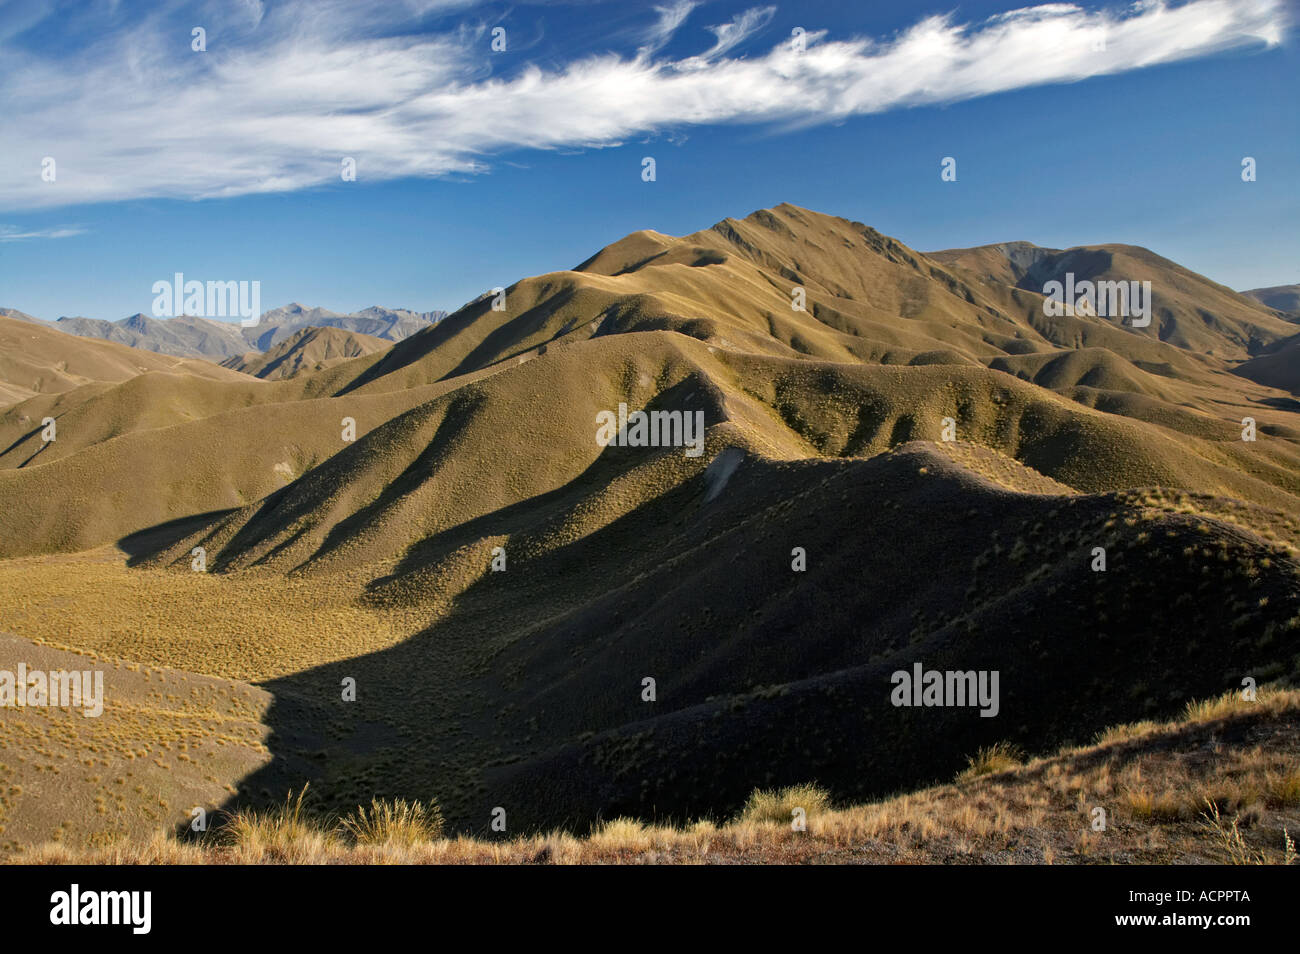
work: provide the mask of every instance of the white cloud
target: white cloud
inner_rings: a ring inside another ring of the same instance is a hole
[[[664,7],[655,7],[655,12],[659,14],[659,21],[648,31],[645,44],[639,50],[640,55],[649,55],[655,53],[667,43],[697,5],[691,0],[676,0],[671,5]]]
[[[929,17],[890,39],[834,39],[810,31],[807,51],[796,53],[784,36],[769,50],[738,58],[726,55],[770,20],[770,7],[752,10],[714,30],[714,47],[682,60],[658,59],[647,46],[631,57],[610,54],[580,59],[555,69],[529,66],[510,78],[495,78],[481,27],[433,35],[402,31],[406,19],[456,2],[370,5],[333,0],[268,5],[254,24],[249,7],[208,15],[208,53],[190,53],[189,36],[159,14],[102,37],[73,61],[45,59],[0,43],[6,65],[0,80],[0,208],[23,209],[158,196],[196,198],[298,189],[338,181],[342,157],[355,157],[360,181],[484,171],[489,156],[514,148],[553,149],[610,145],[667,128],[714,123],[821,123],[908,106],[945,103],[1034,85],[1060,83],[1281,41],[1288,25],[1286,0],[1192,0],[1177,6],[1145,0],[1119,12],[1091,11],[1060,3],[1017,10],[978,23],[960,24],[951,16]],[[670,36],[691,11],[682,3],[663,9],[649,37]],[[56,183],[41,181],[41,159],[49,155],[59,163]]]
[[[747,10],[726,24],[711,26],[707,29],[715,35],[715,43],[713,47],[701,54],[685,62],[692,67],[702,66],[717,59],[751,37],[769,23],[777,10],[774,6]]]
[[[53,239],[69,237],[84,234],[86,229],[75,226],[70,226],[58,228],[27,230],[17,226],[0,224],[0,243],[38,239]]]

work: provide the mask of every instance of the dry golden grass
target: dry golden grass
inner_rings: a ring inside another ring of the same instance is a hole
[[[975,755],[969,757],[967,768],[959,775],[959,780],[965,780],[1009,770],[1021,764],[1024,756],[1022,750],[1017,746],[1008,742],[998,742],[993,745],[979,749]]]
[[[0,561],[0,629],[57,646],[75,645],[77,649],[99,655],[246,681],[260,681],[396,645],[428,618],[424,615],[359,602],[362,584],[357,574],[338,574],[332,577],[298,578],[257,571],[234,578],[217,574],[126,567],[122,554],[109,547],[93,553]]]
[[[307,785],[295,796],[290,792],[282,806],[266,811],[242,811],[235,814],[217,832],[217,839],[243,856],[268,858],[287,863],[308,861],[336,845],[333,833],[304,811],[304,800],[307,794]]]
[[[103,713],[88,719],[79,710],[50,706],[0,709],[0,852],[15,852],[50,838],[79,847],[120,838],[138,839],[158,828],[187,824],[195,807],[211,812],[236,793],[239,780],[270,762],[265,722],[271,695],[248,684],[107,658],[84,651],[74,653],[0,634],[0,669],[13,670],[18,660],[38,670],[97,670],[103,673]]]
[[[359,845],[411,845],[434,840],[441,835],[444,825],[441,812],[436,803],[408,802],[401,799],[389,801],[374,798],[369,807],[360,806],[339,820],[339,829]]]
[[[753,795],[750,809],[723,825],[706,820],[675,828],[621,817],[600,824],[584,837],[565,832],[499,838],[441,837],[429,814],[397,803],[372,802],[361,837],[354,826],[339,826],[307,812],[302,791],[271,812],[239,814],[205,843],[181,843],[159,836],[132,844],[121,841],[87,850],[49,843],[21,856],[27,863],[410,864],[807,863],[1167,863],[1171,861],[1290,865],[1296,860],[1293,832],[1300,826],[1300,804],[1291,792],[1300,769],[1295,744],[1300,735],[1300,691],[1265,689],[1253,709],[1223,704],[1104,743],[1068,750],[995,775],[985,775],[868,804],[830,809],[821,790],[811,785]],[[1198,759],[1208,740],[1271,729],[1267,744]],[[807,831],[793,831],[781,809],[788,804],[821,800],[824,808],[809,813]],[[1145,803],[1178,805],[1163,818],[1124,794],[1135,784],[1146,785]],[[1228,812],[1224,792],[1255,787],[1263,797]],[[1108,808],[1108,824],[1099,831],[1093,824],[1095,805]]]
[[[1243,340],[1276,341],[1288,328],[1207,282],[1212,321],[1176,313],[1171,342],[1080,319],[1043,322],[1037,297],[948,268],[860,225],[784,205],[680,239],[638,232],[575,269],[516,282],[501,313],[484,300],[384,352],[280,383],[152,374],[35,398],[0,414],[0,509],[7,519],[0,566],[0,630],[141,665],[275,684],[279,723],[216,733],[248,760],[262,757],[260,730],[275,728],[277,767],[240,797],[268,799],[313,771],[336,812],[381,791],[435,793],[448,817],[465,822],[489,784],[546,754],[647,717],[634,698],[607,691],[618,659],[646,659],[655,672],[704,672],[677,696],[764,736],[764,752],[724,779],[706,744],[679,768],[700,793],[772,776],[764,768],[829,765],[838,790],[869,774],[828,758],[815,730],[790,752],[761,705],[789,693],[800,659],[780,658],[771,636],[794,627],[826,670],[799,672],[801,682],[888,659],[922,637],[983,639],[1007,622],[1007,605],[1071,607],[1060,640],[1142,633],[1163,674],[1163,693],[1116,666],[1118,652],[1102,648],[1093,686],[1059,686],[1079,713],[1107,690],[1106,720],[1156,715],[1242,666],[1263,680],[1294,675],[1300,545],[1300,419],[1280,395],[1228,373]],[[715,850],[806,852],[827,818],[905,858],[929,851],[960,860],[1037,849],[1055,859],[1115,857],[1112,841],[1077,832],[1043,843],[1024,819],[1051,819],[1064,798],[1076,823],[1088,796],[1107,797],[1111,818],[1148,827],[1136,851],[1172,851],[1155,843],[1194,819],[1207,778],[1228,811],[1290,812],[1295,772],[1274,749],[1232,745],[1222,773],[1173,763],[1158,753],[1068,773],[1059,765],[1017,765],[1006,750],[977,753],[960,784],[849,812],[821,811],[806,833],[769,831],[792,807],[782,792],[759,795],[752,817],[683,834],[619,820],[576,847],[559,834],[525,842],[519,851],[623,859]],[[702,458],[597,446],[593,414],[619,405],[704,409],[712,423]],[[0,775],[16,805],[86,740],[74,730],[53,744],[27,725],[14,747],[40,757]],[[129,751],[164,772],[190,753],[146,746],[141,735],[181,721],[141,705],[113,721]],[[646,778],[681,752],[639,750],[637,732],[614,740],[599,771]],[[130,779],[134,799],[113,800],[93,781],[95,816],[115,817],[131,802],[160,816],[180,808],[175,793]],[[848,652],[843,625],[856,609],[898,603],[898,621]],[[771,584],[796,542],[814,556],[805,588],[828,598],[803,604],[799,589]],[[1154,581],[1166,582],[1190,639],[1149,630]],[[959,553],[972,578],[965,599],[917,573]],[[1121,752],[1172,730],[1154,720],[1101,733],[1107,751]],[[557,778],[572,817],[601,817],[576,769]],[[1079,585],[1091,546],[1108,546],[1120,572]],[[715,499],[706,467],[722,450],[745,462]],[[365,709],[334,709],[340,676],[363,673]],[[38,452],[31,419],[57,410],[60,441]],[[861,767],[884,755],[884,743],[857,736],[847,757]],[[871,578],[853,592],[835,584],[840,568],[874,563]],[[312,851],[400,856],[398,847],[327,843]],[[1191,716],[1230,723],[1252,712],[1214,701]],[[791,312],[787,293],[792,267],[808,287],[809,312]],[[910,777],[948,777],[956,766],[948,752]],[[1041,771],[1050,797],[1004,788]],[[214,574],[189,572],[190,548],[202,545]],[[454,840],[435,851],[476,858],[476,841]],[[509,549],[510,573],[487,570],[494,546]],[[1240,417],[1259,419],[1261,441],[1240,441]],[[1021,629],[1014,653],[1052,653]],[[936,444],[944,417],[956,420],[960,442]],[[345,445],[338,432],[343,415],[357,420],[358,440]],[[746,794],[742,786],[717,799],[729,812]],[[693,611],[668,614],[667,591]],[[231,766],[203,781],[230,787]],[[615,803],[651,808],[625,789]],[[114,544],[141,557],[130,571]]]
[[[830,795],[823,789],[813,784],[804,784],[773,790],[754,790],[739,815],[740,821],[792,824],[797,810],[802,810],[804,820],[824,814],[830,807]]]

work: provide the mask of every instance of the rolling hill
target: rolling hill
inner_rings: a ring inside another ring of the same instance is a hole
[[[50,328],[47,324],[4,316],[0,320],[0,405],[17,403],[33,396],[59,394],[83,387],[122,382],[138,375],[151,372],[172,373],[201,380],[234,381],[232,373],[203,362],[143,352],[116,343],[74,339]]]
[[[1076,282],[1151,281],[1153,336],[1198,354],[1230,359],[1251,357],[1270,345],[1294,333],[1294,328],[1256,300],[1218,284],[1148,250],[1128,245],[1081,246],[1065,250],[1043,249],[1023,242],[967,249],[954,249],[928,253],[937,261],[974,272],[985,278],[1041,293],[1048,281],[1064,282],[1067,274],[1073,274]]]
[[[253,376],[211,366],[213,378],[166,369],[34,396],[0,412],[0,627],[21,637],[263,688],[269,757],[239,782],[230,805],[267,804],[308,780],[329,808],[347,808],[374,795],[439,799],[456,829],[482,831],[494,806],[506,806],[512,829],[584,825],[616,814],[681,819],[734,812],[753,788],[816,780],[841,799],[870,798],[951,777],[975,748],[1006,740],[1038,754],[1082,742],[1112,723],[1173,716],[1189,699],[1221,694],[1246,678],[1294,683],[1300,627],[1300,404],[1257,364],[1292,348],[1295,329],[1269,309],[1145,250],[1119,244],[1052,251],[1019,243],[924,255],[861,224],[785,204],[678,238],[647,230],[622,238],[570,269],[522,279],[386,347],[334,328],[292,334]],[[1081,277],[1152,280],[1155,322],[1145,330],[1108,318],[1045,315],[1041,285],[1063,268]],[[987,719],[968,708],[901,708],[890,703],[890,675],[920,662],[931,668],[1001,672],[1001,714]],[[703,423],[701,451],[600,443],[596,416],[621,406]],[[57,417],[59,441],[44,445],[32,421]]]
[[[1293,316],[1300,317],[1300,284],[1292,284],[1245,290],[1241,294],[1256,300],[1270,308],[1287,313]]]
[[[267,380],[278,380],[323,370],[355,357],[374,353],[388,348],[391,342],[375,337],[334,328],[304,327],[263,353],[251,352],[222,361],[222,366]]]

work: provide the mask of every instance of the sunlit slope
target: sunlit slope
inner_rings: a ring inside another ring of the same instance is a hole
[[[563,488],[601,500],[599,509],[618,509],[604,489],[636,459],[595,443],[595,414],[619,405],[702,412],[712,434],[704,460],[686,458],[680,449],[666,456],[682,474],[704,465],[721,446],[737,446],[778,458],[875,455],[909,439],[938,440],[946,417],[955,421],[958,436],[999,450],[1079,490],[1094,491],[1156,485],[1219,493],[1290,510],[1300,494],[1300,458],[1293,432],[1267,426],[1254,444],[1241,441],[1241,425],[1153,403],[1127,410],[1135,417],[1104,413],[998,371],[975,366],[882,367],[730,353],[678,334],[655,332],[602,337],[552,347],[544,358],[414,389],[262,403],[261,385],[249,381],[232,410],[218,410],[236,391],[191,389],[193,419],[169,426],[161,395],[178,393],[169,380],[148,376],[121,386],[110,402],[97,395],[60,419],[60,439],[42,451],[36,433],[5,455],[19,469],[0,472],[0,489],[14,533],[5,539],[6,555],[86,548],[182,517],[235,508],[208,541],[217,565],[270,561],[286,570],[322,556],[350,563],[398,560],[423,537]],[[645,472],[631,481],[629,501],[637,502],[671,477]],[[138,425],[152,414],[160,426],[118,430],[130,407]],[[341,439],[344,417],[357,421],[357,442]]]
[[[1147,486],[1174,487],[1252,500],[1281,510],[1300,511],[1300,452],[1292,439],[1265,434],[1255,443],[1242,442],[1239,426],[1202,417],[1189,432],[1097,411],[1001,372],[978,367],[882,367],[730,353],[680,335],[655,332],[603,337],[551,347],[544,359],[513,365],[441,394],[380,426],[267,499],[251,502],[180,541],[167,559],[184,563],[190,548],[203,544],[218,569],[263,565],[289,570],[398,563],[409,573],[449,556],[420,550],[419,543],[455,529],[466,559],[482,569],[491,544],[542,550],[586,533],[693,477],[727,447],[769,458],[874,456],[910,440],[939,441],[950,418],[959,439],[996,450],[1071,488],[1089,493]],[[603,448],[595,441],[596,413],[619,405],[703,415],[709,438],[701,457],[688,457],[682,448]],[[582,518],[545,516],[551,505],[573,508]]]
[[[939,439],[944,417],[954,418],[959,439],[981,442],[1079,490],[1097,491],[1158,484],[1234,496],[1285,509],[1296,506],[1300,418],[1283,392],[1230,373],[1240,361],[1199,354],[1155,334],[1094,318],[1044,316],[1041,296],[929,258],[860,224],[784,204],[680,238],[641,231],[607,247],[573,270],[524,279],[387,349],[281,381],[197,379],[167,372],[38,396],[0,414],[0,491],[17,532],[3,542],[7,554],[73,549],[110,542],[161,523],[234,509],[206,523],[218,566],[393,563],[423,539],[554,492],[592,498],[595,512],[620,512],[604,488],[617,479],[630,506],[697,469],[729,445],[778,459],[877,454],[911,438]],[[619,404],[706,411],[711,447],[702,460],[662,454],[681,472],[673,477],[594,443],[594,414]],[[1202,322],[1219,352],[1271,335],[1270,312],[1213,285],[1207,304],[1224,312]],[[1121,266],[1177,267],[1128,247],[1107,246],[1090,274],[1110,274]],[[1057,253],[998,247],[1024,276]],[[47,445],[37,425],[47,415],[58,419],[59,440]],[[1201,279],[1182,269],[1172,276],[1199,294]],[[1246,417],[1257,420],[1260,440],[1241,441]],[[345,417],[356,420],[357,443],[341,439]]]
[[[122,412],[122,404],[100,394],[59,426],[59,438],[45,451],[26,454],[33,442],[39,448],[39,435],[27,438],[14,452],[13,468],[0,471],[0,499],[5,509],[5,534],[0,539],[0,556],[87,549],[177,519],[250,504],[276,491],[349,445],[344,436],[350,418],[358,436],[437,393],[441,386],[376,395],[260,403],[246,400],[253,389],[275,387],[242,377],[248,383],[229,387],[218,396],[239,398],[232,408],[180,423],[114,433],[113,415]],[[173,382],[141,382],[134,385],[146,394],[158,383],[174,396]],[[147,418],[159,409],[146,401],[136,406],[140,417]],[[194,381],[184,381],[178,391],[189,392]],[[78,438],[90,437],[92,442],[78,447]]]
[[[236,789],[241,779],[270,761],[263,721],[271,695],[244,683],[59,648],[0,633],[0,668],[13,673],[21,663],[31,672],[81,672],[102,673],[101,712],[88,718],[89,698],[82,707],[6,707],[0,726],[0,854],[47,840],[74,846],[105,846],[123,838],[146,838],[155,831],[170,831],[189,824],[196,806],[212,817]]]
[[[281,380],[320,371],[354,358],[386,350],[393,342],[369,335],[333,327],[304,327],[272,347],[265,353],[253,352],[233,357],[222,362],[222,366],[265,380]]]
[[[1051,346],[1026,322],[1036,297],[1018,290],[964,283],[901,244],[859,224],[782,205],[680,239],[642,231],[610,246],[573,270],[525,279],[465,307],[438,325],[400,343],[349,385],[355,388],[388,388],[476,369],[499,361],[531,357],[552,340],[651,330],[672,330],[724,348],[835,361],[906,364],[915,360],[933,362],[936,352],[949,352],[951,362]]]
[[[1074,397],[1080,385],[1111,394],[1136,394],[1217,416],[1240,397],[1241,379],[1226,374],[1235,362],[1192,352],[1161,340],[1156,329],[1131,329],[1104,319],[1044,315],[1040,295],[946,266],[860,224],[783,204],[682,238],[641,231],[607,247],[574,270],[521,279],[498,296],[489,295],[383,353],[359,357],[314,374],[296,364],[295,389],[271,393],[265,400],[402,389],[540,355],[550,343],[643,330],[673,330],[723,349],[848,363],[992,366]],[[1273,320],[1259,306],[1195,275],[1174,275],[1206,290],[1208,305],[1228,309],[1222,315],[1207,309],[1202,324],[1237,328],[1246,320]],[[1226,354],[1235,348],[1232,338],[1219,335],[1208,349]],[[1111,270],[1136,260],[1136,253],[1107,257]],[[801,288],[804,311],[791,308]],[[1270,331],[1262,326],[1253,332],[1261,341]],[[1051,374],[1037,373],[1045,363],[1054,366]],[[935,253],[958,261],[959,253]]]
[[[1043,249],[1022,242],[928,253],[931,259],[964,269],[991,281],[1008,283],[1040,293],[1049,281],[1065,283],[1067,274],[1073,274],[1075,282],[1139,281],[1152,283],[1151,332],[1154,337],[1185,350],[1222,359],[1240,359],[1257,353],[1266,346],[1294,333],[1294,327],[1256,299],[1234,291],[1138,245],[1111,244],[1077,247],[1065,250]],[[1111,315],[1099,320],[1127,325],[1132,319]]]
[[[1064,265],[1084,267],[1091,278],[1141,278],[1155,273],[1156,312],[1206,330],[1174,333],[1160,321],[1143,330],[1105,318],[1045,315],[1039,289],[1016,288],[963,269],[959,253],[937,253],[950,267],[857,223],[784,204],[680,238],[644,231],[610,245],[575,269],[527,279],[465,307],[438,326],[399,344],[379,360],[360,365],[350,381],[346,364],[330,381],[343,390],[406,387],[502,362],[531,360],[553,342],[645,330],[672,330],[726,350],[849,363],[921,365],[986,365],[1021,375],[1025,361],[1038,368],[1055,358],[1058,371],[1035,381],[1075,398],[1078,384],[1113,394],[1136,394],[1216,416],[1240,399],[1240,380],[1228,373],[1242,357],[1295,330],[1254,302],[1141,249],[1109,245],[1080,264],[1067,257]],[[1141,414],[1142,402],[1112,405]],[[1192,298],[1202,302],[1194,320],[1188,317]],[[1026,267],[1045,267],[1050,259],[1031,259]]]
[[[181,358],[141,351],[115,343],[77,338],[42,324],[0,316],[0,406],[23,400],[37,394],[61,393],[93,382],[119,382],[149,371],[171,371],[214,380],[233,380],[232,373],[200,360]]]

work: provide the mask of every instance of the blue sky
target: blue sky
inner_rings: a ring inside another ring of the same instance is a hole
[[[1016,14],[1016,3],[618,3],[478,5],[442,0],[372,5],[340,2],[43,4],[26,0],[0,8],[0,202],[0,303],[47,319],[76,314],[113,319],[151,308],[153,283],[180,271],[193,280],[260,280],[263,308],[296,300],[345,312],[368,305],[451,310],[492,286],[576,264],[604,245],[642,227],[680,235],[784,201],[857,219],[922,250],[1022,239],[1054,247],[1105,242],[1141,244],[1234,288],[1300,282],[1300,75],[1291,10],[1279,0],[1193,0],[1187,3],[1054,5]],[[957,158],[957,181],[939,178],[944,156]],[[338,176],[345,155],[357,159],[356,182]],[[207,51],[192,51],[192,27],[205,27]],[[1257,181],[1240,179],[1245,155],[1257,161]],[[656,182],[641,180],[644,156],[656,158]],[[504,27],[506,51],[491,50],[493,28]],[[46,156],[56,159],[55,182],[40,179]],[[807,31],[804,51],[791,47],[795,27]]]

